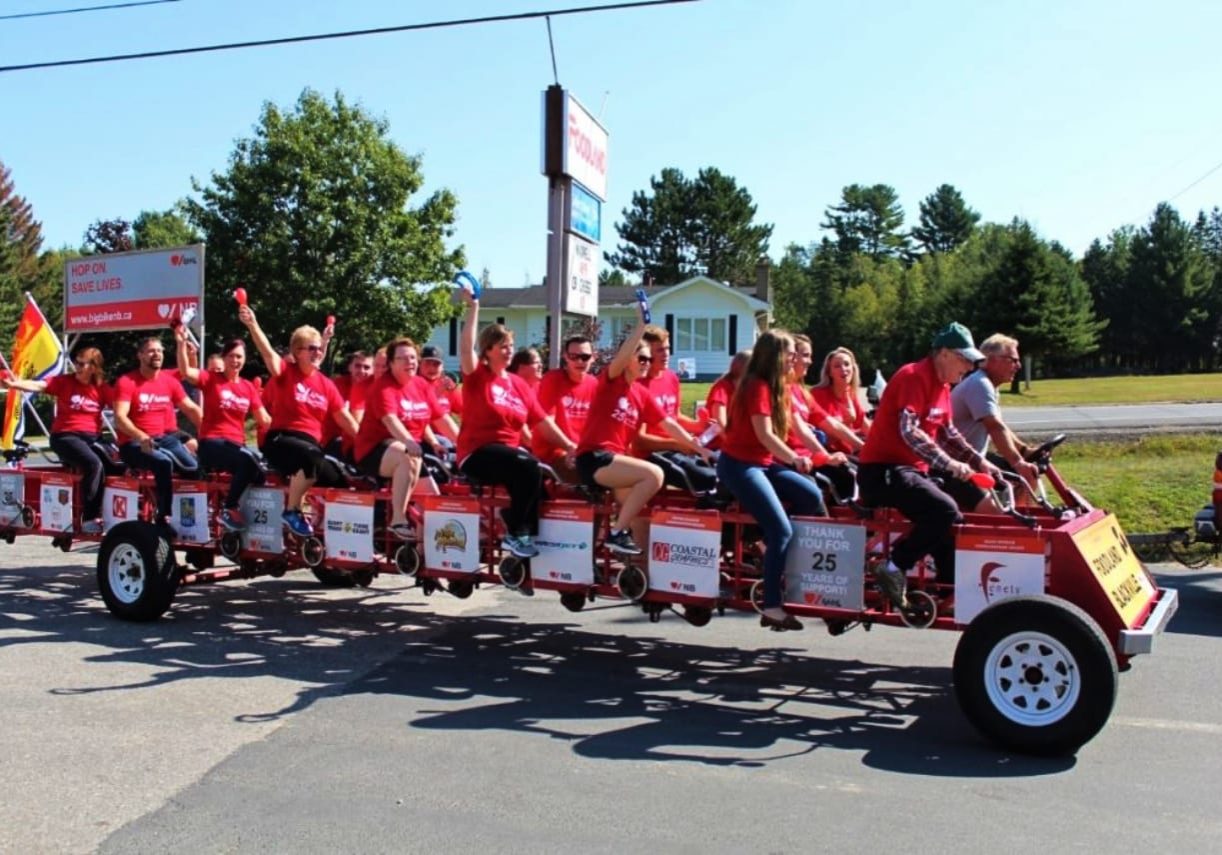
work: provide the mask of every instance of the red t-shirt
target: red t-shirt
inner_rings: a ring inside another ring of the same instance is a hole
[[[306,378],[295,364],[283,360],[281,373],[267,384],[274,392],[275,409],[269,431],[292,431],[305,434],[321,443],[323,424],[343,408],[345,403],[332,381],[317,369]]]
[[[564,369],[554,369],[545,374],[536,391],[540,406],[545,413],[552,415],[559,429],[576,443],[582,437],[591,412],[591,407],[599,382],[593,375],[585,374],[579,382],[574,383]],[[542,460],[549,460],[561,453],[562,449],[549,441],[540,431],[532,436],[532,452]]]
[[[494,376],[488,367],[481,363],[475,370],[465,376],[462,386],[464,417],[457,444],[457,458],[461,464],[474,450],[489,444],[498,443],[513,447],[521,446],[521,430],[524,425],[532,426],[545,417],[532,390],[524,380],[516,375]]]
[[[344,375],[333,380],[334,384],[342,399],[346,401],[353,416],[359,423],[366,408],[366,398],[376,380],[372,377],[356,383],[350,375]],[[340,435],[341,431],[334,419],[326,419],[323,424],[323,434],[320,444],[324,446]],[[349,441],[345,438],[345,445]]]
[[[920,361],[905,365],[898,370],[887,384],[872,427],[859,456],[860,463],[876,463],[912,466],[923,472],[928,471],[928,464],[914,453],[899,432],[899,418],[903,409],[909,409],[920,417],[920,427],[934,442],[938,440],[943,428],[951,422],[950,385],[939,381],[933,359],[928,357]]]
[[[199,439],[222,439],[241,445],[246,444],[245,421],[248,414],[252,415],[263,406],[257,387],[250,380],[239,377],[229,382],[221,372],[200,371],[197,384],[203,396],[203,416],[199,432]]]
[[[737,381],[723,376],[712,385],[707,395],[705,405],[709,410],[711,416],[713,405],[720,404],[728,408],[733,397]]]
[[[753,415],[772,416],[772,407],[768,385],[757,376],[745,380],[746,385],[736,399],[730,413],[728,427],[723,435],[722,452],[739,461],[754,465],[767,466],[773,462],[773,455],[757,438],[752,422]],[[786,396],[782,402],[782,406],[791,407],[791,396]]]
[[[792,383],[789,388],[790,392],[790,402],[793,415],[800,417],[813,429],[822,427],[828,418],[828,413],[807,394],[807,390],[799,383]],[[785,442],[793,449],[804,456],[812,456],[811,450],[805,446],[796,430],[791,427]]]
[[[667,417],[644,385],[638,382],[628,382],[624,374],[612,380],[605,371],[595,382],[595,394],[589,413],[589,418],[579,441],[577,454],[595,450],[604,450],[625,455],[642,422],[649,426],[658,425]]]
[[[152,437],[159,437],[176,430],[175,408],[187,396],[179,380],[161,370],[151,379],[147,378],[137,369],[122,376],[115,383],[114,402],[130,401],[129,418],[136,428]],[[119,431],[120,444],[135,440],[135,436],[130,436]]]
[[[815,401],[832,417],[836,418],[849,428],[864,437],[867,433],[865,409],[859,400],[844,402],[837,398],[830,386],[818,386],[810,390]],[[827,445],[829,450],[850,453],[852,449],[829,434]]]
[[[58,375],[48,380],[45,393],[56,397],[56,411],[51,427],[51,433],[82,433],[96,435],[101,433],[102,425],[101,414],[104,407],[112,403],[113,392],[107,384],[83,384],[73,375]]]
[[[354,457],[358,462],[371,452],[381,441],[392,437],[382,420],[388,413],[397,416],[413,439],[421,443],[426,427],[443,414],[431,384],[419,376],[414,376],[401,386],[389,371],[375,382],[366,399],[364,413],[355,443]]]
[[[679,375],[668,369],[655,377],[647,380],[643,378],[638,381],[644,385],[652,396],[659,407],[667,417],[675,418],[678,414],[681,399]],[[657,424],[647,425],[646,432],[659,437],[668,437],[664,429]]]

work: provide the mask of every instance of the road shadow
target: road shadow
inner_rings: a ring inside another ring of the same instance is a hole
[[[821,749],[858,750],[867,766],[914,775],[1004,777],[1054,774],[1074,767],[1074,758],[1038,759],[1007,754],[980,740],[952,697],[950,668],[890,665],[814,655],[799,647],[823,639],[816,620],[810,632],[792,638],[761,633],[759,645],[749,648],[718,647],[715,625],[703,645],[657,637],[655,628],[639,620],[616,635],[582,629],[579,615],[565,622],[525,622],[510,608],[488,601],[499,613],[450,617],[433,614],[429,600],[395,587],[325,592],[306,575],[184,589],[165,618],[152,624],[129,624],[111,617],[99,599],[92,571],[75,564],[0,570],[0,655],[10,658],[25,644],[89,644],[81,662],[143,664],[141,678],[126,683],[57,686],[53,695],[153,691],[180,680],[279,677],[305,684],[288,704],[237,714],[237,721],[262,722],[292,715],[329,696],[377,693],[421,699],[411,727],[457,731],[508,730],[566,742],[580,756],[604,760],[678,761],[747,768],[764,766]]]
[[[604,760],[673,761],[751,768],[826,749],[861,751],[867,766],[914,775],[990,777],[1032,776],[1062,772],[1075,766],[1074,758],[1038,759],[1004,753],[978,739],[953,699],[949,667],[896,667],[857,660],[823,658],[793,646],[769,646],[747,649],[677,642],[663,638],[592,633],[570,623],[520,623],[507,616],[458,618],[447,631],[426,641],[409,642],[405,653],[344,690],[348,696],[369,692],[419,698],[422,703],[410,726],[427,730],[514,731],[567,742],[577,755]]]

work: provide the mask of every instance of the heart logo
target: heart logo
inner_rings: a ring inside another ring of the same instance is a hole
[[[168,304],[159,304],[157,310],[160,317],[164,319],[168,317],[170,313],[172,307]]]
[[[806,592],[804,595],[805,602],[812,605],[818,602],[819,598],[818,593],[814,592]]]
[[[171,265],[176,267],[181,265],[182,261],[182,256],[175,254],[170,257],[170,261]]]
[[[557,579],[559,576],[559,572],[557,571],[549,571],[549,577],[553,579]]]
[[[681,583],[677,581],[672,581],[670,584],[672,590],[679,590],[681,586]]]

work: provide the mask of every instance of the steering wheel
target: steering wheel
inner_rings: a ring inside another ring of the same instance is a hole
[[[1053,450],[1064,442],[1069,436],[1064,433],[1056,435],[1028,453],[1024,458],[1029,462],[1036,462],[1045,461],[1050,457]]]

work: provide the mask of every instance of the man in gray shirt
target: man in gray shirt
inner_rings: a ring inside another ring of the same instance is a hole
[[[997,390],[1001,385],[1012,381],[1021,365],[1017,340],[1001,334],[994,334],[980,344],[980,349],[985,357],[974,372],[953,388],[951,395],[953,423],[967,443],[984,455],[991,438],[996,455],[988,455],[994,462],[1012,469],[1033,485],[1038,478],[1038,468],[1024,458],[1030,449],[1007,427],[1002,418]]]

